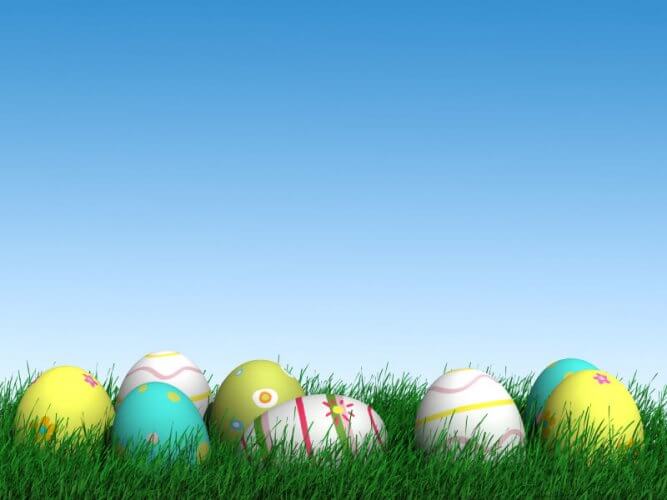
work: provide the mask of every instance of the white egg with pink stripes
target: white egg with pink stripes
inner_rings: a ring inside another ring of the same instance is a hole
[[[450,371],[439,377],[429,388],[418,408],[415,431],[417,445],[424,450],[431,451],[442,447],[460,450],[474,437],[478,446],[482,446],[487,457],[507,451],[524,442],[525,434],[522,418],[514,401],[504,387],[485,372],[470,368],[464,368]]]
[[[255,419],[245,432],[241,440],[241,447],[248,452],[258,452],[266,455],[280,442],[286,451],[311,455],[326,448],[343,449],[356,453],[363,449],[382,448],[386,442],[387,434],[383,420],[371,406],[350,397],[329,394],[303,396],[271,408]]]
[[[198,409],[199,413],[203,416],[208,406],[211,392],[209,384],[200,368],[180,352],[170,351],[151,352],[144,356],[130,368],[121,385],[116,401],[117,408],[124,399],[134,388],[149,382],[161,382],[169,384],[179,389],[188,396]]]

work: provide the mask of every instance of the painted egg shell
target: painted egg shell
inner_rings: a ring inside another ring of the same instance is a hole
[[[211,391],[208,383],[201,370],[189,359],[181,353],[172,351],[162,351],[147,354],[131,367],[120,388],[116,401],[117,406],[137,386],[150,382],[163,382],[178,388],[188,396],[197,407],[200,415],[204,415],[208,406]]]
[[[303,390],[298,381],[284,370],[279,364],[268,360],[254,360],[242,364],[234,369],[225,379],[220,386],[211,407],[209,418],[209,423],[220,435],[222,440],[228,442],[237,442],[254,419],[267,410],[304,394]]]
[[[174,386],[159,382],[150,382],[139,386],[130,392],[117,409],[115,421],[111,431],[112,442],[117,452],[134,451],[144,446],[150,448],[150,458],[164,451],[170,457],[178,453],[186,453],[193,462],[205,460],[209,450],[209,439],[205,424],[197,408],[187,395]]]
[[[378,445],[382,446],[386,441],[386,431],[383,421],[371,406],[350,397],[328,394],[319,394],[299,397],[268,410],[254,420],[241,440],[241,447],[247,451],[257,451],[268,454],[276,443],[282,442],[287,450],[298,453],[304,451],[308,456],[329,446],[345,448],[355,453],[363,446],[374,447]]]
[[[80,436],[97,434],[100,439],[113,420],[114,412],[109,395],[97,379],[89,371],[73,366],[59,366],[47,370],[30,385],[20,400],[14,422],[15,439],[20,442],[32,435],[39,442],[54,440],[59,443],[64,438],[78,431]]]
[[[542,371],[535,381],[528,396],[525,415],[528,424],[539,419],[540,415],[549,396],[562,380],[571,375],[580,371],[585,370],[597,369],[596,366],[584,360],[573,358],[565,358],[552,363]]]
[[[572,441],[587,429],[601,432],[596,440],[597,445],[609,443],[619,446],[641,443],[644,437],[644,430],[639,411],[633,397],[624,385],[616,378],[603,370],[585,370],[576,373],[562,381],[550,395],[545,405],[541,420],[543,438],[548,441],[570,427]]]
[[[469,368],[450,371],[439,377],[429,388],[418,409],[415,431],[417,446],[428,451],[436,449],[439,445],[453,449],[460,449],[474,436],[484,448],[486,456],[490,456],[492,451],[503,452],[523,443],[525,434],[522,420],[517,407],[505,388],[486,373]]]

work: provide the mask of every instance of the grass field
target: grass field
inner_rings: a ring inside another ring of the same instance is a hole
[[[383,418],[389,433],[387,452],[375,453],[364,459],[349,459],[338,465],[323,460],[270,461],[248,460],[234,448],[222,446],[212,435],[211,455],[203,465],[193,466],[178,462],[168,467],[131,457],[118,457],[104,444],[60,447],[16,446],[12,439],[12,425],[17,404],[31,377],[16,377],[0,384],[0,498],[86,497],[147,498],[195,497],[258,498],[288,497],[293,498],[434,498],[457,497],[484,498],[510,497],[533,498],[556,497],[610,498],[667,497],[667,423],[665,417],[666,392],[655,393],[648,385],[639,385],[633,380],[628,385],[639,406],[645,427],[646,439],[643,447],[616,454],[600,452],[590,462],[581,451],[567,447],[553,451],[545,449],[538,438],[529,438],[525,446],[514,450],[497,461],[489,462],[473,452],[455,458],[449,453],[425,454],[414,447],[414,421],[417,408],[428,384],[407,375],[395,376],[385,370],[365,381],[360,375],[350,386],[329,378],[300,376],[307,393],[333,392],[350,396],[372,405]],[[496,376],[522,409],[530,388],[531,378]],[[115,397],[118,381],[110,375],[105,382],[109,393]]]

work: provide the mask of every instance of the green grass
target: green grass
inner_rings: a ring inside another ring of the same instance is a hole
[[[333,392],[356,398],[372,405],[382,417],[389,432],[387,452],[371,454],[363,459],[344,460],[339,466],[328,460],[249,460],[232,447],[224,446],[212,436],[211,454],[204,464],[194,467],[180,461],[168,466],[159,462],[149,462],[139,457],[119,457],[103,444],[88,443],[78,446],[66,443],[61,448],[15,445],[12,438],[12,424],[19,399],[33,376],[16,378],[0,383],[0,498],[44,497],[127,498],[202,497],[257,498],[275,497],[328,498],[442,498],[451,496],[476,498],[505,497],[575,497],[594,498],[667,497],[667,425],[665,417],[666,390],[656,395],[649,385],[638,385],[634,379],[628,385],[639,406],[645,427],[645,444],[640,448],[621,453],[598,452],[590,463],[582,450],[565,447],[547,451],[538,438],[530,438],[524,447],[515,449],[499,460],[488,462],[472,451],[456,458],[450,453],[424,454],[413,445],[414,421],[418,405],[428,384],[408,375],[396,376],[385,370],[365,381],[360,375],[350,386],[330,378],[300,376],[307,393]],[[496,375],[522,409],[533,380]],[[117,391],[117,379],[110,375],[105,385],[114,398]]]

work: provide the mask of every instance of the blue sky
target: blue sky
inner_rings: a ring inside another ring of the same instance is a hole
[[[659,3],[511,4],[490,2],[441,5],[384,2],[327,6],[309,4],[272,7],[247,2],[186,4],[49,2],[5,6],[0,21],[0,332],[0,375],[4,378],[29,365],[73,364],[124,373],[144,352],[176,348],[221,380],[235,366],[251,358],[275,359],[349,380],[360,370],[373,374],[383,366],[433,379],[447,366],[469,365],[526,375],[561,357],[582,357],[616,374],[667,383],[664,355],[667,345],[667,156],[664,133],[667,128],[667,12]]]

